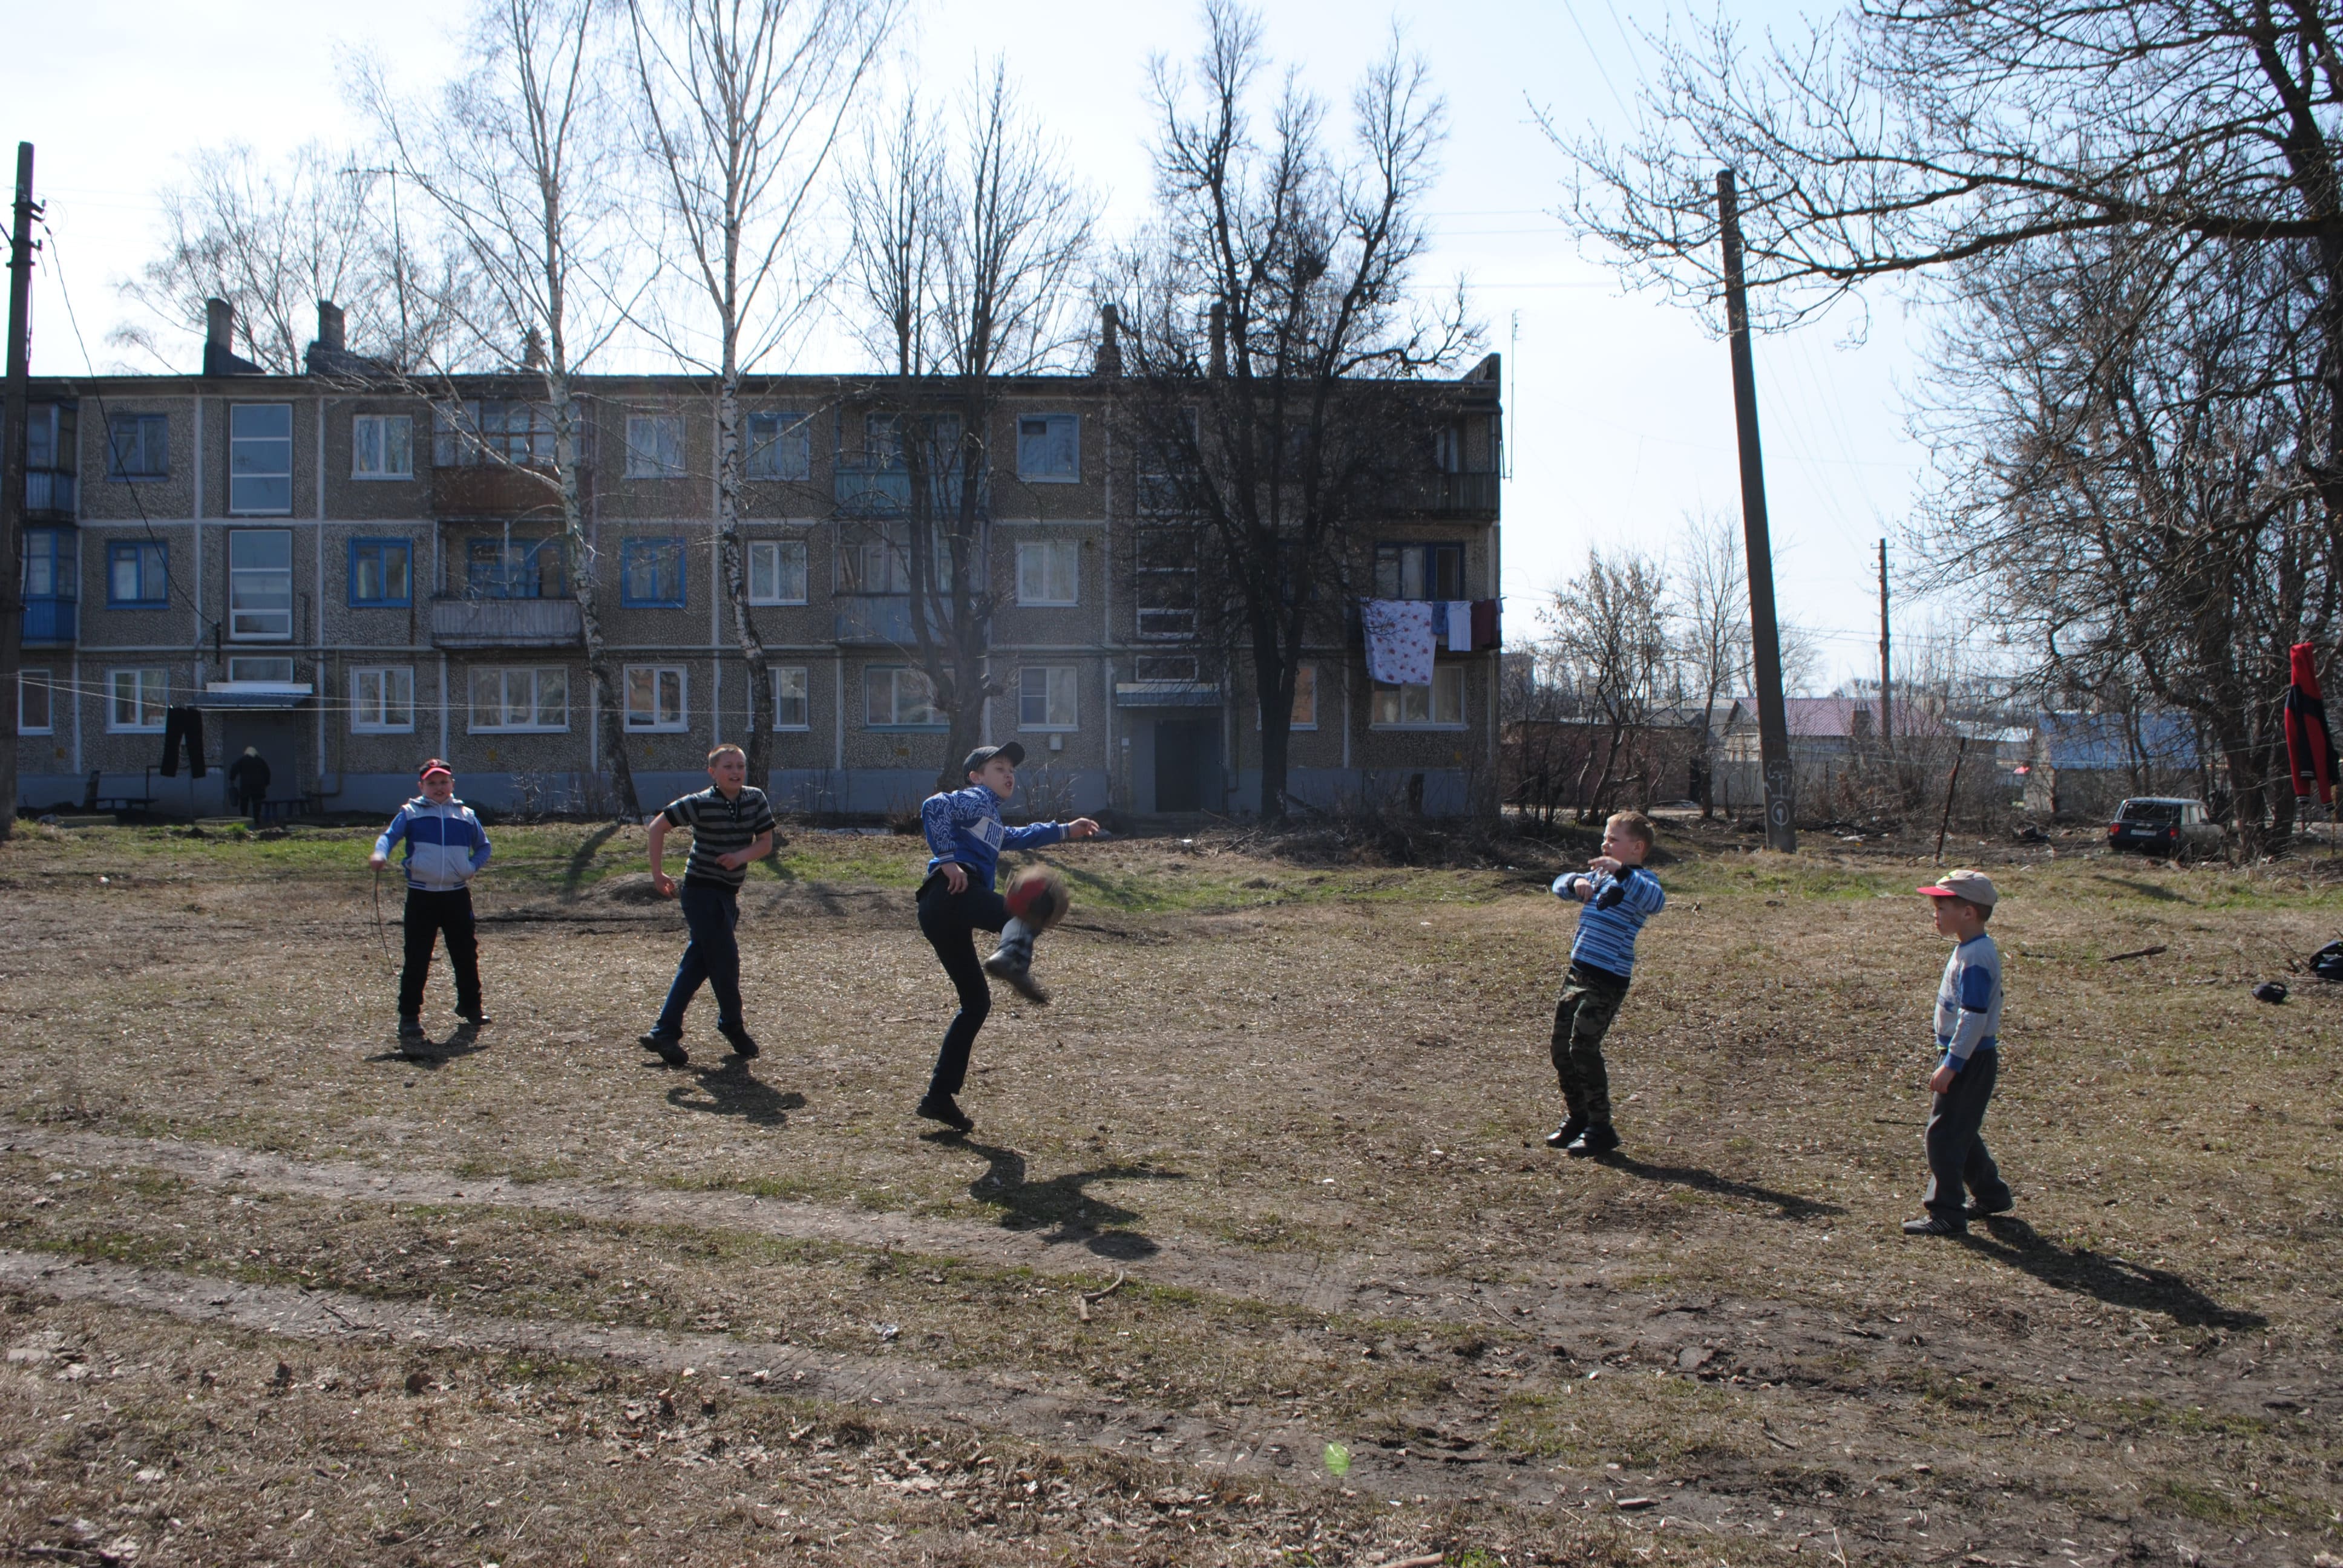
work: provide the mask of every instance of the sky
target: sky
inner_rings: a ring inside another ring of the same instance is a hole
[[[1511,475],[1503,498],[1503,597],[1509,641],[1537,634],[1540,610],[1597,548],[1675,549],[1686,514],[1740,514],[1727,347],[1689,309],[1654,294],[1628,292],[1600,253],[1584,252],[1553,212],[1564,200],[1570,164],[1536,126],[1534,106],[1569,128],[1623,129],[1650,60],[1643,33],[1666,25],[1664,9],[1614,0],[1403,0],[1388,13],[1349,0],[1266,0],[1267,47],[1338,110],[1395,25],[1448,100],[1449,133],[1429,213],[1434,243],[1421,281],[1434,287],[1463,276],[1490,348],[1505,354]],[[58,376],[120,365],[106,336],[128,312],[116,286],[156,249],[157,195],[194,148],[243,141],[266,156],[311,139],[356,140],[364,129],[342,95],[343,63],[357,49],[378,53],[397,82],[419,89],[456,69],[469,0],[410,0],[389,9],[275,0],[93,0],[78,6],[0,0],[0,34],[12,41],[0,80],[0,137],[36,143],[36,186],[54,239],[41,256],[35,297],[34,373]],[[1902,528],[1924,482],[1925,454],[1906,435],[1903,411],[1924,370],[1916,353],[1926,321],[1885,296],[1868,307],[1758,338],[1755,350],[1780,608],[1817,647],[1816,690],[1876,671],[1878,539],[1903,560]],[[1151,204],[1146,61],[1192,53],[1202,25],[1184,5],[1110,5],[1048,0],[919,0],[902,49],[928,89],[957,84],[998,52],[1080,176],[1102,195],[1106,234],[1127,233]],[[1957,622],[1958,606],[1928,605],[1897,589],[1899,644]],[[1776,0],[1745,0],[1726,7],[1748,29],[1798,27],[1796,11]]]

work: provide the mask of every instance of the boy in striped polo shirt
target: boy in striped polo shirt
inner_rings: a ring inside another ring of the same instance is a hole
[[[1618,1149],[1601,1044],[1629,988],[1637,935],[1646,920],[1664,908],[1664,895],[1655,877],[1643,864],[1654,843],[1654,825],[1640,811],[1614,814],[1606,822],[1601,854],[1590,860],[1588,873],[1564,873],[1551,885],[1555,897],[1584,903],[1554,1024],[1551,1052],[1569,1116],[1544,1141],[1577,1159],[1603,1155]]]
[[[747,761],[741,748],[726,742],[707,754],[710,788],[679,799],[651,819],[648,859],[654,885],[662,897],[679,897],[677,883],[662,869],[665,841],[670,828],[690,828],[693,837],[679,899],[690,935],[659,1019],[639,1041],[673,1067],[689,1062],[681,1039],[685,1011],[704,980],[714,991],[719,1009],[719,1030],[742,1060],[758,1056],[759,1047],[745,1027],[735,930],[739,917],[738,899],[749,864],[770,853],[776,824],[764,791],[746,785]]]

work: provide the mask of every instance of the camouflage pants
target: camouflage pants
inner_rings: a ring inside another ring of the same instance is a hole
[[[1628,990],[1626,980],[1575,963],[1570,967],[1557,1004],[1552,1039],[1552,1058],[1564,1098],[1572,1116],[1584,1116],[1591,1126],[1609,1126],[1612,1120],[1606,1067],[1600,1045]]]

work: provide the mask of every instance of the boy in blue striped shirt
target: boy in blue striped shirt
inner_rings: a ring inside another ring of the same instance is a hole
[[[1575,1159],[1604,1155],[1618,1149],[1601,1043],[1629,989],[1637,936],[1646,920],[1664,908],[1664,895],[1655,877],[1643,864],[1654,842],[1654,823],[1639,811],[1615,813],[1607,820],[1600,854],[1590,860],[1587,873],[1564,873],[1551,885],[1554,896],[1584,904],[1555,1018],[1550,1049],[1569,1116],[1545,1141]]]
[[[1940,981],[1935,1013],[1935,1043],[1940,1058],[1928,1083],[1933,1096],[1924,1141],[1930,1174],[1922,1201],[1926,1214],[1903,1224],[1904,1233],[1928,1236],[1963,1236],[1969,1221],[2006,1213],[2015,1201],[1980,1134],[1997,1081],[2003,990],[1998,947],[1985,929],[1998,900],[1994,884],[1981,870],[1957,869],[1916,890],[1931,900],[1936,930],[1955,943]]]

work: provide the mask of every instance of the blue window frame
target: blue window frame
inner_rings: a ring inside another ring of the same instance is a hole
[[[412,604],[412,542],[407,539],[353,538],[349,545],[348,604],[354,608],[406,608]]]
[[[108,545],[107,602],[109,608],[166,608],[168,601],[167,548],[161,542],[116,541]]]
[[[629,608],[685,608],[686,598],[684,580],[684,540],[679,538],[630,538],[622,541],[620,558],[621,605]]]

